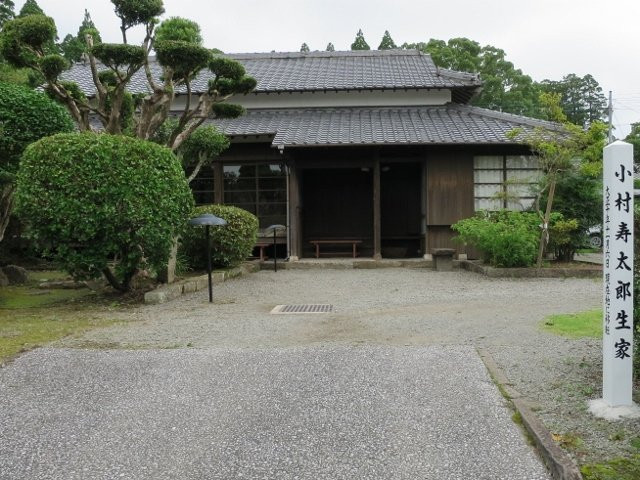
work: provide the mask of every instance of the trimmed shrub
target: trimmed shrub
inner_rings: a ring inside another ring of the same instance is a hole
[[[211,227],[212,249],[212,264],[217,267],[226,267],[236,265],[251,255],[257,238],[258,226],[258,221],[255,215],[237,207],[226,205],[215,204],[196,207],[192,213],[193,217],[206,213],[215,215],[227,221],[227,226]],[[183,237],[181,249],[185,254],[189,261],[190,266],[195,269],[205,269],[207,264],[204,228],[190,227]]]
[[[179,161],[169,149],[150,142],[128,137],[89,133],[71,133],[45,138],[29,146],[23,155],[17,178],[17,213],[30,222],[36,241],[44,253],[50,254],[76,279],[96,278],[103,273],[115,288],[122,291],[129,290],[132,276],[142,268],[160,269],[167,263],[173,238],[185,225],[185,221],[193,205],[192,196]]]
[[[483,255],[485,262],[496,267],[528,267],[533,265],[537,258],[540,236],[540,218],[537,213],[503,210],[495,212],[480,211],[473,217],[459,221],[450,227],[459,234],[454,240],[475,246]],[[578,227],[578,221],[574,219],[565,220],[562,214],[557,212],[552,212],[550,218],[549,234],[550,236],[549,245],[558,251],[571,246],[571,235]]]
[[[17,171],[19,158],[26,147],[31,143],[39,139],[56,133],[73,131],[74,125],[70,116],[64,107],[54,102],[46,95],[22,86],[0,82],[0,170],[10,175]]]
[[[526,212],[518,212],[503,210],[496,212],[479,211],[474,217],[462,220],[453,225],[452,229],[458,233],[458,241],[475,246],[483,255],[486,262],[495,267],[525,267],[533,265],[537,257],[539,231],[538,227],[539,221],[537,214]]]

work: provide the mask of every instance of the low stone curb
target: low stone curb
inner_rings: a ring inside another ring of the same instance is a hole
[[[514,409],[519,413],[524,428],[531,437],[539,454],[555,480],[584,480],[579,469],[572,459],[554,441],[550,432],[533,412],[525,398],[518,392],[514,388],[488,351],[483,348],[478,348],[477,351],[494,381],[505,396],[511,403]]]
[[[573,268],[543,268],[539,269],[535,268],[496,268],[484,265],[474,261],[464,260],[460,260],[460,267],[466,270],[484,275],[493,278],[597,278],[602,276],[602,269],[598,267],[571,269]]]
[[[312,260],[300,261],[278,261],[278,270],[303,270],[326,269],[344,270],[349,269],[372,269],[395,268],[412,268],[416,269],[425,268],[433,268],[433,261],[429,260],[394,260],[386,259],[382,260],[364,259],[356,259],[347,261],[342,260],[333,262],[324,260],[316,262]],[[260,265],[261,270],[273,270],[274,266],[272,261],[264,261]],[[454,267],[458,265],[454,260]]]
[[[197,276],[171,284],[162,286],[146,293],[143,300],[147,304],[159,304],[166,303],[177,298],[185,294],[191,293],[208,288],[208,274]],[[222,283],[228,280],[242,275],[259,271],[261,266],[256,262],[248,262],[229,270],[212,272],[212,281],[213,285]]]

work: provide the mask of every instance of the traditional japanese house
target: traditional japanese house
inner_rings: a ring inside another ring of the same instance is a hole
[[[483,85],[476,75],[437,68],[429,55],[413,50],[232,54],[259,83],[254,92],[231,100],[246,107],[247,113],[240,118],[215,122],[230,137],[232,145],[192,183],[196,203],[230,203],[256,214],[263,229],[275,223],[288,226],[280,248],[292,260],[315,255],[314,240],[355,240],[360,257],[420,257],[439,247],[455,248],[462,254],[465,248],[452,242],[452,224],[479,209],[525,208],[532,204],[530,185],[538,179],[537,163],[526,147],[506,137],[515,128],[530,130],[538,126],[551,127],[547,122],[470,106],[469,102]],[[350,253],[351,245],[323,244],[323,253]],[[180,109],[185,96],[178,97],[173,108]],[[206,79],[196,84],[206,86]]]

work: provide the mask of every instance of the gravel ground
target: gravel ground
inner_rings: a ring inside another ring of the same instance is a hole
[[[381,269],[377,270],[291,270],[276,272],[263,271],[214,287],[214,304],[208,304],[206,292],[198,292],[164,305],[147,306],[112,314],[122,319],[122,324],[90,332],[81,338],[65,340],[57,346],[139,349],[183,348],[252,350],[259,349],[350,347],[357,345],[384,347],[444,345],[488,348],[517,390],[533,400],[535,409],[546,424],[581,462],[622,454],[630,450],[629,440],[640,436],[640,424],[637,420],[608,423],[594,418],[586,412],[586,400],[600,396],[600,340],[571,340],[541,331],[539,325],[548,314],[577,312],[598,307],[601,300],[601,281],[588,279],[492,279],[464,271],[446,273],[423,269]],[[325,315],[269,315],[274,305],[287,303],[331,303],[335,312]]]
[[[0,479],[170,478],[181,479],[422,479],[551,480],[549,475],[522,436],[473,347],[455,346],[398,347],[334,345],[260,349],[231,349],[223,348],[129,351],[39,350],[23,356],[0,376],[0,390],[13,394],[0,396]],[[451,372],[452,360],[464,366]]]

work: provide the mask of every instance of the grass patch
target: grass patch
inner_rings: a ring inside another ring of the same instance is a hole
[[[640,478],[640,455],[634,455],[629,458],[618,458],[602,463],[585,465],[581,468],[581,472],[585,480],[636,480]]]
[[[0,364],[18,354],[73,334],[79,334],[91,328],[98,326],[105,326],[115,322],[98,318],[93,311],[71,311],[67,309],[48,309],[43,311],[12,311],[0,310]]]
[[[110,307],[122,305],[122,301],[136,301],[135,298],[128,299],[121,296],[117,297],[108,293],[98,293],[88,289],[40,289],[34,287],[42,280],[58,280],[68,278],[65,273],[53,271],[30,272],[30,284],[22,286],[0,287],[0,365],[20,353],[49,343],[70,335],[78,335],[92,328],[109,325],[115,322],[104,318],[98,313]]]
[[[602,311],[598,309],[572,314],[549,315],[543,322],[543,329],[552,333],[572,338],[578,338],[585,337],[598,338],[602,336]]]
[[[20,309],[37,308],[75,300],[95,293],[88,289],[55,289],[47,290],[35,288],[14,286],[16,287],[5,287],[0,289],[0,309]]]

